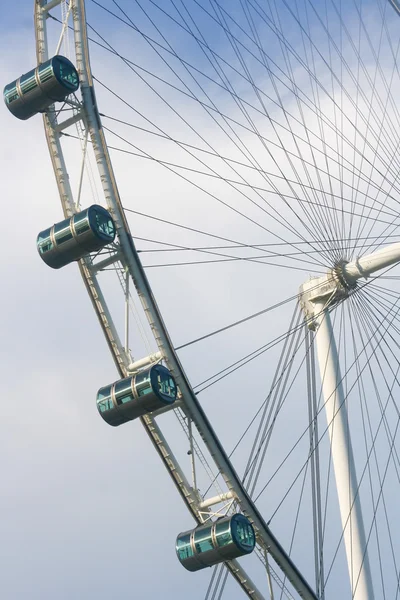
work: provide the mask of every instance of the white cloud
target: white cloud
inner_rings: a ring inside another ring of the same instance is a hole
[[[191,526],[192,522],[139,422],[112,430],[103,423],[95,408],[96,389],[118,377],[76,267],[72,266],[57,272],[47,269],[36,254],[36,232],[63,218],[39,116],[25,123],[15,120],[3,109],[0,113],[2,179],[0,183],[4,210],[0,264],[2,278],[0,368],[3,391],[1,451],[4,491],[0,503],[5,520],[2,528],[4,577],[2,584],[6,600],[129,597],[134,593],[144,597],[185,598],[190,587],[192,599],[204,597],[210,573],[190,575],[181,568],[174,554],[175,534]],[[183,343],[295,294],[308,273],[244,262],[147,270],[175,344]],[[156,163],[111,152],[124,206],[235,240],[257,244],[271,242],[272,237]],[[128,69],[99,49],[93,49],[93,72],[175,138],[211,150],[178,119],[182,114],[220,154],[246,163],[243,155],[197,104],[162,86],[158,87],[179,113],[173,115]],[[199,396],[226,448],[230,450],[269,390],[279,347]],[[283,308],[180,353],[193,383],[197,383],[282,333],[288,326],[291,308]],[[267,470],[270,475],[307,421],[302,378],[292,390],[280,439],[274,442]],[[34,65],[33,40],[18,30],[0,39],[2,81],[8,82]],[[193,168],[208,170],[181,148],[133,129],[120,128],[106,118],[103,123],[158,158]],[[182,170],[183,174],[282,237],[289,233],[227,184]],[[224,243],[133,215],[128,216],[134,236],[191,246],[218,245]],[[294,176],[286,155],[275,147],[268,156],[255,136],[233,123],[232,126],[266,171]],[[101,112],[149,128],[148,123],[96,86]],[[238,175],[218,159],[196,152],[210,167],[235,180],[245,173],[253,185],[268,185],[260,175],[238,166]],[[237,106],[218,88],[205,80],[206,92],[233,118],[247,124]],[[171,436],[171,444],[188,467],[187,448],[170,416],[159,422]],[[167,257],[142,255],[144,263],[212,259],[212,255],[176,251]],[[268,516],[290,483],[282,476],[274,489],[259,501]],[[118,324],[122,327],[123,305],[116,282],[108,275],[105,284],[111,306],[118,312]],[[165,71],[138,39],[135,59],[163,75]],[[132,36],[116,28],[111,42],[132,58]],[[264,136],[277,141],[272,125],[253,109],[248,109]],[[278,197],[268,194],[271,205],[298,227],[298,220]],[[67,161],[75,159],[77,143],[65,139]],[[144,350],[132,327],[132,346],[137,359]],[[278,530],[289,544],[284,515],[277,514]],[[261,66],[253,65],[263,89],[273,95],[268,79],[261,80]],[[246,450],[233,458],[241,473],[250,442],[245,443]],[[249,85],[236,77],[237,90],[249,99]],[[287,123],[278,109],[269,104],[270,114],[283,125]],[[317,134],[319,122],[306,110],[307,124]],[[292,136],[279,130],[286,147],[295,152]],[[303,458],[295,456],[286,473],[294,473]],[[295,102],[284,95],[288,108],[299,117]],[[108,143],[133,150],[107,133]],[[297,80],[307,90],[308,78],[299,70]],[[335,149],[336,139],[326,127],[326,139]],[[333,119],[332,105],[325,98],[324,111]],[[262,200],[255,192],[240,188],[261,204]],[[137,240],[138,249],[154,247],[149,243]],[[81,163],[75,160],[71,175],[77,175]],[[295,163],[305,182],[305,172],[298,159]],[[294,502],[290,496],[288,513],[295,514]],[[310,171],[313,185],[319,185],[314,169]],[[290,188],[281,182],[280,189],[290,196]],[[348,147],[344,155],[352,162],[353,155]],[[304,137],[304,128],[297,124],[296,132]],[[354,118],[349,100],[345,110]],[[91,188],[85,181],[84,200]],[[301,144],[310,161],[312,153]],[[338,175],[338,167],[331,164],[332,172]],[[192,84],[180,66],[186,82]]]

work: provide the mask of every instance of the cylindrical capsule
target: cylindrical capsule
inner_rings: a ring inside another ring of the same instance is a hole
[[[234,515],[222,518],[214,522],[209,522],[193,529],[179,534],[176,543],[176,550],[179,561],[188,571],[195,571],[251,553],[254,549],[256,540],[253,526],[247,518],[241,514]]]
[[[64,101],[68,95],[78,90],[79,86],[79,78],[77,70],[68,59],[60,55],[56,55],[4,87],[3,95],[7,107],[14,116],[22,120],[26,120],[39,112],[43,112],[52,104],[57,101]]]
[[[169,370],[160,364],[156,364],[132,376],[118,381],[99,390],[97,396],[97,407],[100,414],[107,423],[113,426],[117,426],[126,422],[174,403],[177,396],[177,388],[176,383]]]
[[[115,225],[109,211],[98,205],[93,205],[83,211],[75,214],[71,217],[62,221],[39,233],[37,241],[38,252],[45,263],[51,267],[57,269],[82,258],[89,253],[98,251],[114,241],[116,232]]]

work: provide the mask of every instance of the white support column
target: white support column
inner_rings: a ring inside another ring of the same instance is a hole
[[[332,459],[336,482],[345,545],[353,600],[373,600],[374,596],[371,577],[363,522],[353,455],[348,425],[348,418],[341,378],[338,354],[333,332],[333,328],[328,310],[324,310],[325,302],[315,303],[317,330],[315,335],[318,359],[320,371],[332,453]]]

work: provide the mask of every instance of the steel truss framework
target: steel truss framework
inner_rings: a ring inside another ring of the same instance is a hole
[[[84,0],[71,0],[61,31],[60,41],[68,26],[68,18],[72,22],[75,44],[75,64],[80,76],[81,101],[73,102],[74,116],[60,122],[53,107],[43,115],[46,137],[65,217],[75,214],[77,207],[69,181],[67,166],[63,154],[61,140],[64,131],[79,121],[92,145],[101,181],[105,203],[113,217],[117,228],[118,242],[111,256],[104,260],[95,262],[88,258],[80,261],[80,271],[121,378],[128,376],[131,358],[119,336],[103,294],[98,275],[102,269],[111,265],[120,266],[131,278],[156,341],[161,356],[176,379],[180,390],[179,405],[186,417],[185,425],[189,430],[193,424],[197,428],[226,484],[226,488],[218,498],[204,499],[190,484],[176,458],[173,454],[154,416],[145,416],[141,420],[154,446],[172,478],[182,498],[198,523],[205,521],[213,504],[230,498],[252,522],[256,530],[258,546],[264,561],[269,554],[281,569],[300,596],[308,600],[316,600],[316,595],[312,589],[273,534],[246,491],[196,397],[173,347],[134,244],[122,206],[110,159],[97,105],[90,65]],[[61,4],[61,0],[46,1],[40,0],[35,2],[35,24],[38,65],[50,56],[47,39],[47,20],[51,10]],[[227,563],[227,567],[250,599],[261,600],[265,598],[236,560]]]
[[[92,146],[101,182],[104,201],[116,224],[118,239],[107,256],[87,257],[79,262],[80,271],[121,378],[126,377],[139,365],[164,360],[179,385],[179,395],[176,412],[190,442],[190,467],[193,473],[192,484],[185,475],[188,465],[181,465],[169,446],[156,419],[161,413],[145,416],[141,420],[157,452],[168,471],[178,491],[197,523],[201,523],[214,515],[239,509],[250,519],[256,529],[258,553],[270,577],[268,556],[275,561],[300,597],[311,600],[323,597],[311,587],[273,534],[242,483],[195,395],[172,344],[134,244],[122,205],[112,167],[97,105],[90,65],[84,0],[70,0],[68,5],[60,0],[35,0],[35,23],[38,65],[59,51],[63,36],[70,25],[74,32],[74,60],[80,76],[81,98],[70,99],[68,103],[73,110],[73,116],[63,120],[53,107],[43,115],[46,137],[65,217],[69,217],[78,210],[80,198],[74,198],[62,149],[62,135],[71,127],[79,123],[83,133],[83,171],[88,140]],[[384,267],[399,261],[399,248],[396,244],[384,257],[377,252],[377,258],[366,257],[362,264],[358,261],[337,266],[325,276],[304,286],[300,291],[300,302],[311,328],[315,323],[320,364],[328,362],[327,353],[332,361],[330,379],[324,392],[327,404],[333,397],[333,407],[327,423],[332,423],[335,413],[335,403],[343,404],[340,389],[340,373],[330,325],[328,310],[350,294],[356,280]],[[133,364],[129,348],[128,335],[130,281],[132,282],[157,345],[158,352]],[[365,546],[361,512],[357,499],[355,475],[352,471],[352,457],[351,444],[344,429],[340,444],[347,447],[346,462],[349,466],[342,491],[345,516],[354,506],[359,515],[360,555],[352,567],[358,572],[364,563],[366,584],[354,592],[354,598],[373,600],[373,591],[364,591],[369,587],[368,560],[364,558]],[[197,450],[193,435],[193,427],[197,430],[224,482],[217,497],[201,497],[196,485],[194,456]],[[127,310],[125,317],[126,335],[122,341],[102,291],[101,272],[111,266],[124,275],[121,282],[125,293]],[[55,52],[50,53],[47,40],[47,20],[52,10],[63,4],[63,15],[60,39]],[[249,598],[260,600],[264,597],[237,561],[230,561],[226,566]],[[213,507],[217,505],[221,507],[214,514]],[[398,11],[397,2],[391,1]],[[352,538],[351,545],[358,545]]]

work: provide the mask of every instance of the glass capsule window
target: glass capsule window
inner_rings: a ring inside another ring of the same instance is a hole
[[[138,395],[140,397],[147,394],[152,393],[152,389],[150,379],[150,375],[148,370],[137,374],[135,378],[135,388]]]
[[[159,392],[170,397],[176,398],[176,385],[175,380],[171,377],[169,373],[163,370],[157,372],[157,383]]]
[[[220,547],[223,547],[232,543],[231,526],[231,521],[223,521],[220,523],[216,523],[215,529],[217,545]]]
[[[114,222],[110,219],[109,215],[105,214],[102,212],[96,211],[95,216],[95,221],[97,230],[104,235],[108,237],[113,237],[115,233],[115,227]]]
[[[176,548],[178,556],[180,560],[184,560],[194,556],[194,553],[190,542],[191,534],[189,533],[177,539],[177,544]]]
[[[73,65],[65,61],[66,60],[58,56],[59,68],[59,73],[60,79],[70,87],[75,90],[79,84],[79,80],[78,75]]]
[[[122,380],[115,384],[115,398],[118,405],[124,404],[133,400],[132,385],[132,378],[130,377]]]
[[[194,543],[197,553],[201,553],[213,550],[212,536],[211,533],[212,526],[206,528],[195,531],[194,536]]]
[[[235,519],[232,523],[232,525],[235,529],[236,536],[240,544],[244,547],[252,548],[254,547],[255,539],[254,530],[250,523],[241,519]]]
[[[107,386],[102,388],[98,391],[97,400],[97,405],[100,412],[103,412],[111,410],[114,408],[111,395],[111,391],[112,385]]]
[[[73,238],[73,237],[70,225],[70,218],[59,223],[54,226],[54,237],[57,245],[61,245],[67,241]]]
[[[7,105],[10,104],[19,98],[19,94],[16,86],[15,83],[11,84],[4,89],[4,98]]]
[[[24,95],[28,93],[34,89],[38,87],[38,86],[35,75],[35,71],[34,71],[22,76],[20,79],[20,85],[22,94]]]
[[[3,92],[3,96],[6,104],[9,104],[19,97],[18,92],[16,87],[16,83],[15,81],[5,86]]]
[[[88,212],[86,209],[85,211],[75,214],[73,218],[74,230],[75,228],[76,235],[79,235],[84,233],[89,230],[90,230],[90,225],[88,216]]]
[[[49,80],[54,77],[54,72],[53,67],[51,61],[45,61],[47,62],[41,65],[40,65],[38,70],[39,78],[40,82],[43,84]]]
[[[50,236],[51,228],[48,228],[39,234],[37,241],[37,246],[41,255],[47,252],[53,248],[53,244]]]

